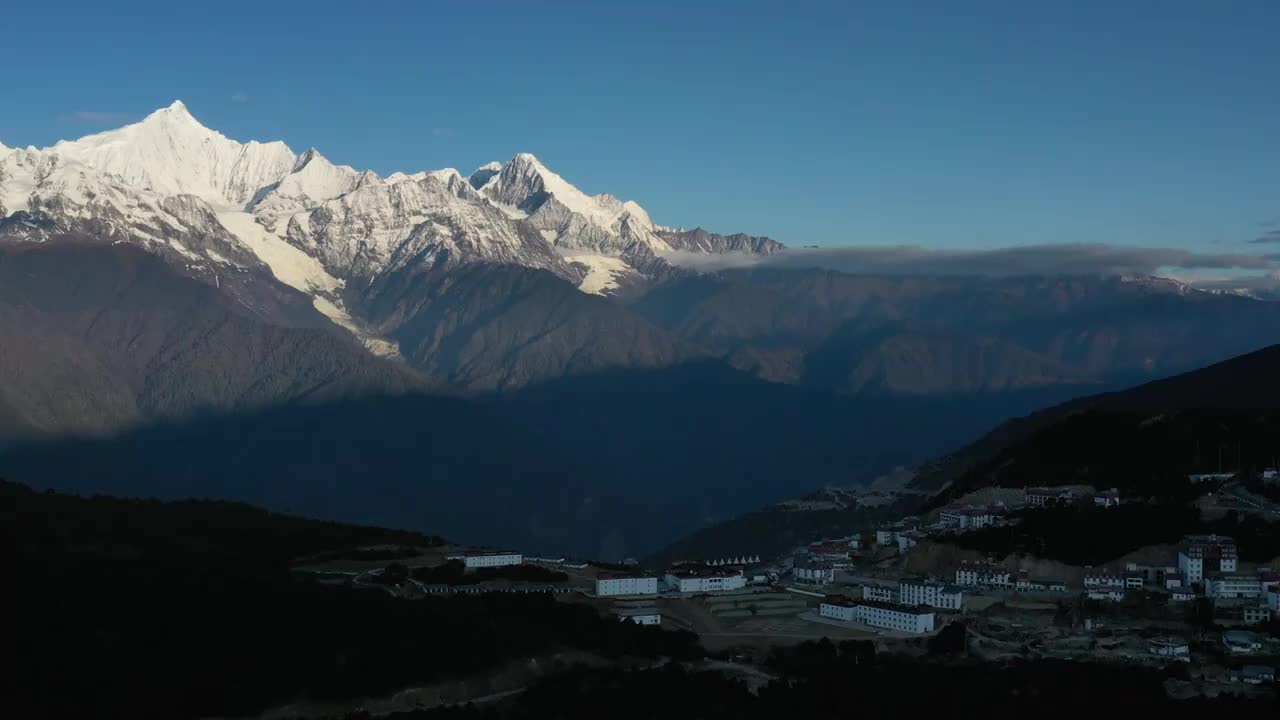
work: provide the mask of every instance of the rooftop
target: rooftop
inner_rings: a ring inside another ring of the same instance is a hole
[[[1037,487],[1035,488],[1026,488],[1025,495],[1032,495],[1052,497],[1059,497],[1073,495],[1072,489],[1059,487]]]
[[[736,577],[742,575],[741,569],[725,567],[721,568],[691,567],[681,567],[681,568],[669,570],[668,574],[678,578],[685,579],[717,577]]]
[[[597,579],[602,580],[640,579],[645,579],[652,578],[653,576],[643,572],[630,573],[606,572],[598,574]]]
[[[661,615],[660,611],[655,607],[645,607],[641,608],[626,608],[616,609],[612,612],[619,617],[628,617],[652,615]]]
[[[906,614],[919,615],[930,615],[935,613],[934,609],[921,605],[916,606],[884,601],[862,599],[852,602],[856,606],[863,606],[877,608]]]

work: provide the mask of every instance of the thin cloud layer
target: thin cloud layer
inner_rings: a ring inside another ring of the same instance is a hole
[[[851,273],[875,274],[964,275],[994,276],[1052,274],[1159,274],[1163,269],[1265,271],[1279,266],[1275,258],[1264,254],[1238,253],[1200,253],[1182,249],[1120,247],[1098,244],[1059,244],[977,250],[954,250],[932,249],[915,246],[787,249],[771,256],[751,256],[744,254],[711,255],[681,251],[664,256],[674,265],[706,271],[751,267],[819,268]]]
[[[1261,236],[1249,242],[1253,244],[1262,244],[1275,243],[1280,244],[1280,228],[1265,231]]]

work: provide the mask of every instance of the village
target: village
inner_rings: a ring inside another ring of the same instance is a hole
[[[990,503],[956,503],[922,516],[907,516],[866,531],[806,544],[777,559],[747,555],[676,562],[657,572],[635,563],[601,563],[481,548],[449,548],[387,565],[377,562],[343,568],[311,567],[318,576],[375,588],[403,597],[498,592],[551,594],[557,601],[584,603],[626,622],[696,632],[707,650],[730,653],[741,660],[764,655],[771,646],[821,639],[869,639],[886,651],[914,654],[951,624],[962,624],[968,654],[989,661],[1050,658],[1183,667],[1182,679],[1169,681],[1167,692],[1176,697],[1274,693],[1276,664],[1280,661],[1280,640],[1257,630],[1280,619],[1280,574],[1272,567],[1244,566],[1231,536],[1190,534],[1166,554],[1099,567],[1062,568],[1060,575],[956,551],[946,542],[958,532],[1004,526],[1017,510],[1084,503],[1106,510],[1127,502],[1117,491],[1072,487],[1001,489]]]

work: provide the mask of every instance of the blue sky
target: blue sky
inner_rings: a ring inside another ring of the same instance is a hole
[[[451,166],[464,170],[526,150],[588,192],[606,191],[641,202],[658,222],[771,235],[794,245],[920,245],[939,248],[980,248],[1075,241],[1244,253],[1280,219],[1280,3],[1270,1],[1032,2],[505,2],[245,4],[21,3],[6,8],[0,39],[10,60],[1,68],[0,141],[11,146],[40,145],[120,125],[181,97],[200,121],[237,139],[283,139],[299,151],[313,144],[333,160],[382,172]]]

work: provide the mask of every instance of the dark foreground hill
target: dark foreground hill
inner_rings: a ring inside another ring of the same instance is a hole
[[[1280,344],[1194,371],[1122,391],[1080,398],[1001,425],[982,439],[925,467],[913,484],[920,489],[937,491],[951,486],[950,496],[987,484],[1027,485],[1073,482],[1120,483],[1223,469],[1248,471],[1274,465],[1280,457],[1280,438],[1276,435],[1280,403]]]
[[[296,556],[351,549],[367,544],[432,545],[438,537],[305,520],[229,503],[201,502],[164,503],[38,493],[17,484],[0,482],[0,556],[6,575],[0,620],[3,702],[6,717],[83,717],[182,718],[255,715],[276,706],[303,701],[338,701],[389,694],[409,686],[488,673],[503,664],[563,650],[585,651],[603,657],[684,657],[696,654],[692,636],[620,623],[584,605],[557,602],[544,595],[492,595],[404,600],[377,590],[324,586],[289,573]]]

